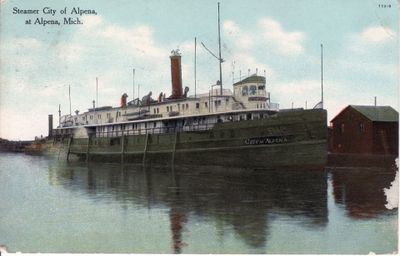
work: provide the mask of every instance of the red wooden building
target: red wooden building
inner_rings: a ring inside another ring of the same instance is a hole
[[[333,153],[370,154],[377,154],[398,155],[398,121],[399,119],[398,112],[389,106],[365,106],[349,105],[344,109],[335,117],[331,121],[332,130],[330,132],[330,151]]]

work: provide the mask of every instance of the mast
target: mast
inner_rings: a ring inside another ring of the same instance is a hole
[[[98,107],[99,106],[98,101],[98,77],[96,77],[96,106]]]
[[[195,36],[195,41],[194,56],[194,79],[195,95],[195,99],[197,95],[196,93],[197,85],[196,71],[197,67],[196,68],[197,60],[197,40]]]
[[[140,98],[140,84],[138,84],[138,90],[137,88],[138,94],[138,98]]]
[[[220,4],[218,1],[218,33],[219,51],[219,61],[220,83],[220,92],[221,96],[223,92],[222,73],[222,66],[221,49],[221,45],[220,28]]]
[[[323,102],[324,98],[323,97],[323,44],[321,44],[321,107],[323,110]]]
[[[133,69],[133,88],[132,86],[133,89],[132,100],[134,100],[135,86],[134,80],[135,78],[135,69]]]
[[[235,61],[232,61],[232,84],[234,84],[235,78]]]
[[[71,108],[71,88],[69,84],[69,101],[70,115],[71,117],[71,111],[72,113]]]
[[[61,124],[61,106],[59,103],[59,108],[58,112],[59,116],[59,127]]]

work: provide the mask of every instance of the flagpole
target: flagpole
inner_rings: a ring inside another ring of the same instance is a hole
[[[133,86],[132,89],[133,89],[132,93],[133,91],[132,96],[132,100],[136,99],[134,97],[136,96],[134,95],[135,93],[135,81],[134,83],[135,77],[135,69],[133,69]]]
[[[72,113],[71,108],[71,88],[69,84],[69,102],[70,116],[72,115],[71,111]]]
[[[222,65],[221,48],[221,44],[220,27],[220,4],[218,1],[218,34],[219,52],[219,60],[220,84],[220,94],[222,97],[223,93],[223,89],[222,76]]]
[[[196,71],[197,67],[197,58],[196,60],[197,56],[197,39],[195,36],[195,40],[194,55],[194,79],[195,95],[195,99],[197,96],[197,73],[196,75],[197,69]]]
[[[321,44],[321,108],[325,107],[324,106],[323,88],[323,44]]]
[[[98,99],[98,77],[96,77],[96,103],[95,107],[98,107],[99,106]]]

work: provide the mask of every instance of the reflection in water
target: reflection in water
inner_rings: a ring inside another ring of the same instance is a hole
[[[174,253],[181,253],[182,246],[185,245],[182,241],[182,232],[183,226],[186,221],[186,214],[183,213],[183,211],[176,208],[171,208],[170,213],[170,221],[171,225],[172,237]]]
[[[300,220],[301,225],[316,227],[324,227],[327,223],[327,181],[325,172],[277,171],[252,171],[241,169],[229,170],[229,174],[221,168],[215,167],[174,167],[173,169],[164,167],[149,167],[145,168],[141,166],[104,164],[99,165],[92,163],[88,166],[78,163],[65,164],[55,163],[49,166],[50,184],[59,184],[67,189],[78,190],[97,200],[105,198],[120,202],[122,207],[127,204],[134,204],[146,209],[166,209],[169,214],[172,249],[174,253],[180,253],[186,244],[185,236],[190,229],[189,221],[203,224],[204,220],[214,223],[218,234],[223,238],[225,230],[233,230],[239,238],[252,248],[261,253],[265,252],[267,244],[269,225],[270,220],[281,216],[294,217]]]
[[[249,170],[213,167],[179,167],[171,168],[110,164],[63,163],[42,157],[8,154],[0,154],[0,241],[11,251],[35,252],[146,253],[263,253],[366,254],[371,251],[382,254],[396,251],[398,247],[397,224],[397,210],[385,210],[383,188],[388,186],[395,175],[394,171],[363,168],[336,169],[326,172],[311,172],[280,170],[276,171]]]
[[[394,170],[388,169],[367,170],[362,168],[357,168],[349,169],[337,169],[332,172],[332,177],[333,193],[335,202],[345,206],[349,217],[356,218],[372,218],[383,212],[387,211],[385,204],[387,203],[383,188],[388,188],[394,179],[396,174]]]

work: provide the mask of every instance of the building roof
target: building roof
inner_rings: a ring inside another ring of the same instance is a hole
[[[347,109],[351,108],[362,114],[362,115],[373,122],[397,122],[399,121],[399,117],[398,112],[391,107],[389,106],[374,106],[354,105],[349,105],[337,115],[332,119],[332,121]]]
[[[261,76],[253,75],[251,76],[250,76],[240,81],[233,84],[235,86],[248,83],[264,83],[264,85],[266,80],[264,76]]]
[[[381,122],[398,122],[399,118],[398,112],[391,107],[389,106],[367,106],[349,105],[353,108],[359,112],[372,121]]]

